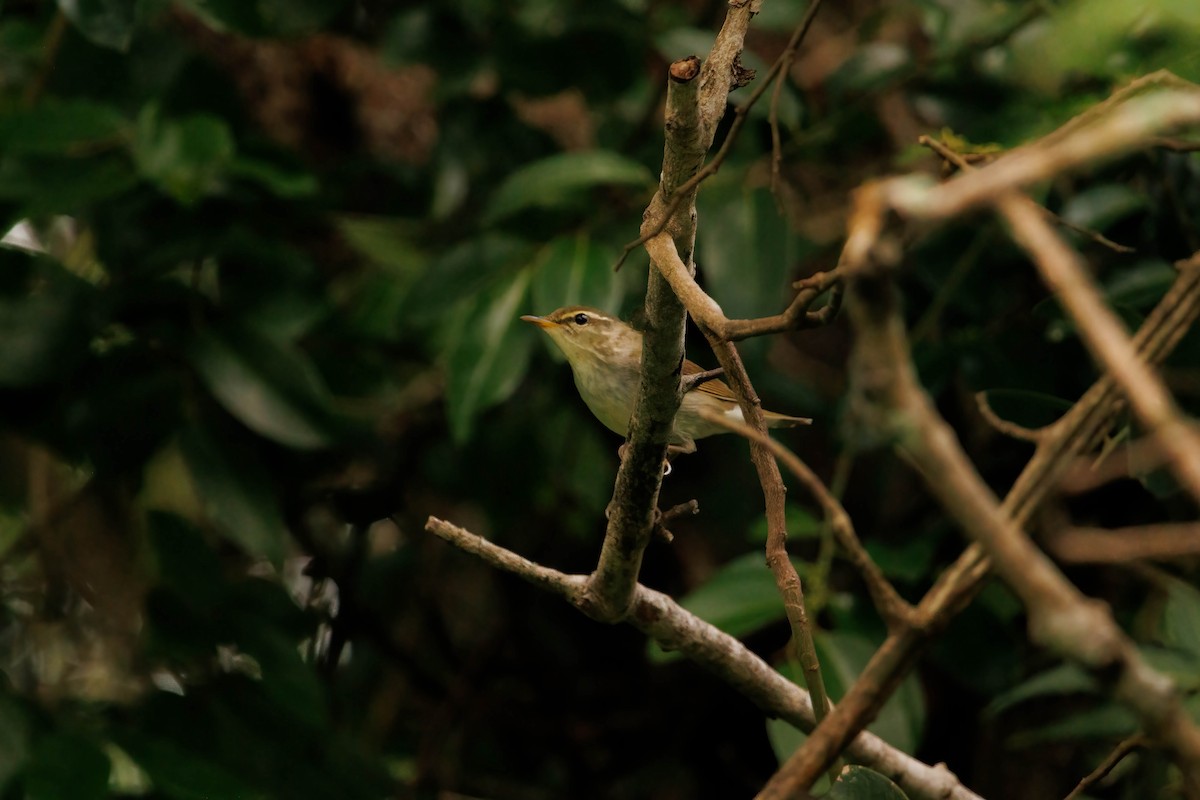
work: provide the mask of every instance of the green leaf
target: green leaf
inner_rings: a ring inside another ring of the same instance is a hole
[[[1023,731],[1010,737],[1009,745],[1015,748],[1050,742],[1076,740],[1107,740],[1124,738],[1138,729],[1138,721],[1131,711],[1113,701],[1100,706],[1033,729]]]
[[[469,438],[476,417],[484,410],[508,398],[524,378],[534,338],[519,317],[526,306],[531,270],[525,269],[510,282],[499,285],[461,303],[444,330],[443,362],[446,370],[446,386],[450,426],[454,438],[461,443]]]
[[[1037,674],[1023,681],[1012,688],[994,697],[985,710],[985,715],[994,716],[1018,704],[1034,698],[1051,697],[1083,693],[1092,694],[1099,688],[1094,678],[1082,668],[1072,663],[1065,663]]]
[[[842,770],[826,797],[830,800],[907,800],[907,795],[893,782],[881,774],[862,765],[846,765]]]
[[[24,155],[83,155],[101,147],[123,143],[128,126],[126,120],[115,107],[86,100],[47,100],[31,108],[16,109],[0,115],[0,152]]]
[[[136,732],[127,732],[118,736],[122,748],[148,776],[156,788],[166,796],[175,800],[265,800],[267,794],[254,790],[225,769],[187,747],[175,743],[161,736],[147,735]]]
[[[4,789],[12,777],[22,769],[28,757],[28,745],[29,731],[26,715],[16,701],[5,693],[5,687],[0,687],[0,792]]]
[[[1105,294],[1111,304],[1137,309],[1146,309],[1158,302],[1178,277],[1177,271],[1169,264],[1162,260],[1152,259],[1139,262],[1127,268],[1123,269],[1105,284]]]
[[[747,634],[785,617],[785,612],[772,572],[767,566],[761,553],[749,553],[725,564],[708,581],[679,600],[679,605],[734,637]],[[649,656],[653,662],[663,663],[681,658],[678,653],[664,651],[653,641],[649,646]],[[798,569],[803,569],[801,564],[794,561]]]
[[[310,360],[296,348],[274,340],[249,327],[233,327],[222,330],[213,330],[199,337],[190,349],[191,360],[205,385],[226,410],[255,432],[286,445],[300,449],[314,449],[330,444],[332,426],[327,392]]]
[[[155,106],[147,106],[139,116],[133,148],[134,159],[140,173],[184,205],[190,205],[219,189],[234,159],[235,147],[233,135],[223,119],[209,115],[194,115],[178,119],[161,119]]]
[[[781,312],[791,296],[790,280],[797,263],[814,248],[811,244],[791,231],[786,221],[778,214],[768,189],[745,189],[740,184],[726,183],[706,187],[698,197],[698,212],[703,221],[698,230],[697,262],[700,275],[708,291],[730,318],[751,318]]]
[[[569,305],[588,305],[613,313],[620,307],[623,293],[618,274],[613,270],[611,256],[593,240],[586,230],[574,235],[559,237],[543,249],[535,266],[532,287],[532,300],[535,313],[546,314],[558,308]]]
[[[218,528],[223,535],[249,553],[267,558],[274,563],[282,562],[285,544],[285,524],[267,471],[251,451],[239,448],[210,429],[191,428],[180,435],[181,450],[206,511],[218,524]]]
[[[317,178],[311,173],[288,170],[264,160],[241,157],[237,157],[229,162],[228,169],[231,175],[255,182],[279,197],[286,198],[300,198],[314,196],[320,190]]]
[[[813,635],[827,689],[832,698],[842,697],[862,672],[881,643],[856,634],[817,630]],[[895,747],[908,753],[914,753],[920,742],[925,716],[924,701],[919,682],[914,674],[910,673],[884,705],[868,729]]]
[[[1062,218],[1073,224],[1097,231],[1104,231],[1114,223],[1134,212],[1145,208],[1149,204],[1146,195],[1125,184],[1102,184],[1084,190],[1067,199],[1059,213]]]
[[[652,184],[652,174],[641,164],[611,151],[593,150],[554,155],[528,165],[511,174],[494,192],[484,214],[485,223],[494,223],[521,211],[532,208],[551,208],[562,205],[592,188],[607,185],[622,185],[648,187]]]
[[[190,605],[203,610],[216,609],[224,593],[224,579],[219,559],[200,534],[188,521],[176,515],[163,512],[150,512],[147,517],[149,542],[159,584],[167,587]],[[200,459],[202,464],[205,456],[202,452]]]
[[[28,387],[50,380],[71,370],[86,354],[88,335],[88,298],[86,285],[56,262],[41,256],[0,247],[0,275],[19,283],[12,295],[0,295],[0,386]]]
[[[1167,585],[1167,600],[1163,614],[1163,640],[1165,644],[1196,656],[1200,656],[1200,591],[1195,587],[1177,579],[1171,579]]]
[[[97,45],[123,52],[127,51],[133,35],[140,0],[58,0],[59,8],[84,36]]]
[[[86,800],[107,797],[110,762],[107,756],[93,743],[83,738],[66,733],[56,732],[38,739],[25,774],[25,795],[28,800]]]
[[[293,36],[317,30],[331,20],[345,4],[345,0],[182,0],[185,4],[200,16],[211,26],[219,30],[232,30],[254,36],[276,35]]]
[[[313,667],[304,661],[298,648],[298,642],[289,638],[271,625],[259,623],[252,625],[240,624],[237,638],[240,649],[254,658],[261,670],[263,691],[279,708],[302,724],[317,728],[325,721],[324,694]]]

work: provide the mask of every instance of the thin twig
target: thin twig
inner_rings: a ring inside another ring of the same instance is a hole
[[[986,392],[976,392],[975,397],[978,411],[986,422],[997,431],[1014,439],[1036,443],[1042,439],[1047,433],[1047,428],[1035,429],[1030,429],[999,417],[989,403]]]
[[[703,408],[699,413],[708,420],[768,448],[805,487],[820,506],[839,543],[863,578],[881,616],[890,627],[903,624],[912,624],[914,608],[901,597],[863,547],[854,529],[851,519],[841,504],[815,473],[793,452],[766,434],[756,430],[743,423]]]
[[[854,394],[850,405],[856,424],[898,441],[897,447],[925,479],[928,488],[969,536],[984,548],[995,569],[1022,601],[1028,613],[1031,639],[1104,678],[1113,688],[1116,699],[1137,715],[1144,729],[1169,748],[1191,792],[1200,786],[1200,730],[1191,722],[1173,681],[1150,666],[1116,623],[1105,605],[1083,596],[1012,521],[975,470],[948,424],[940,417],[916,378],[894,286],[886,273],[855,268],[848,286],[848,307],[857,332],[851,365]],[[789,797],[810,787],[826,764],[810,752],[811,737],[770,780],[759,795],[762,800]]]
[[[786,549],[787,535],[785,501],[786,491],[778,466],[768,447],[751,440],[751,458],[757,472],[763,493],[768,529],[766,557],[782,599],[800,664],[813,702],[815,717],[818,723],[826,717],[830,703],[826,691],[805,602],[802,583]],[[738,396],[743,417],[751,428],[765,434],[766,426],[760,402],[734,344],[710,339],[709,343],[725,370],[731,386]]]
[[[920,652],[982,588],[992,565],[979,544],[973,544],[942,574],[918,604],[915,624],[891,631],[821,727],[812,733],[804,745],[814,763],[814,774],[820,774],[822,763],[830,763],[877,713],[918,659]],[[1108,375],[1102,376],[1053,427],[1053,432],[1038,443],[1037,449],[1005,498],[1002,509],[1017,525],[1024,525],[1055,486],[1059,476],[1077,456],[1093,449],[1125,405],[1114,382]],[[1200,252],[1189,261],[1179,263],[1180,277],[1146,319],[1134,340],[1142,357],[1151,365],[1163,362],[1200,315]],[[859,219],[868,224],[874,219],[865,215]]]
[[[650,226],[644,226],[639,237],[625,245],[613,271],[619,270],[631,252],[663,232],[682,204],[704,180],[717,173],[738,137],[750,111],[783,68],[785,57],[790,58],[786,49],[775,62],[744,104],[736,108],[735,117],[720,148],[712,160],[671,193],[666,193],[667,203],[654,224]],[[793,36],[797,48],[808,30],[803,21]],[[814,2],[809,11],[814,15],[819,2]]]
[[[1096,784],[1111,772],[1123,759],[1136,750],[1147,746],[1150,742],[1145,735],[1139,733],[1122,740],[1091,773],[1084,777],[1074,789],[1063,800],[1077,800],[1091,787]]]
[[[1089,239],[1115,252],[1122,254],[1129,254],[1137,252],[1135,248],[1120,244],[1108,238],[1099,232],[1071,222],[1047,208],[1040,206],[1041,212],[1055,223]],[[931,149],[963,171],[975,169],[968,159],[941,142],[928,136],[918,137],[918,143]]]
[[[997,207],[1012,227],[1015,239],[1030,253],[1045,282],[1074,320],[1081,337],[1095,361],[1105,369],[1122,388],[1134,412],[1169,460],[1169,466],[1193,497],[1200,501],[1200,435],[1180,411],[1159,375],[1140,359],[1120,320],[1104,301],[1103,296],[1088,275],[1081,258],[1048,226],[1032,201],[1010,192],[997,200]]]

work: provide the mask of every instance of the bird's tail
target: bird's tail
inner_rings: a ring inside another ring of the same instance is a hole
[[[764,415],[767,426],[772,428],[779,427],[793,427],[812,424],[812,419],[787,415],[769,411],[764,411]]]

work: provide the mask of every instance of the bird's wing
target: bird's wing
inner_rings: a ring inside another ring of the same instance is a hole
[[[707,394],[720,399],[732,402],[737,402],[737,397],[731,388],[723,381],[719,379],[713,379],[704,382],[695,387],[693,391]],[[706,371],[702,367],[685,358],[682,370],[683,377]]]

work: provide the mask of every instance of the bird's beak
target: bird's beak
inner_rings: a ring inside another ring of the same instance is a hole
[[[521,320],[532,323],[543,329],[547,329],[554,327],[555,323],[545,317],[530,315],[525,315],[520,317]]]

